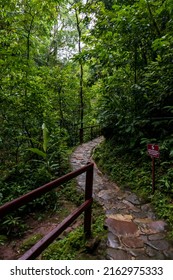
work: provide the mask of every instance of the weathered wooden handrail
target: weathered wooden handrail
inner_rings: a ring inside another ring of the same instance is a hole
[[[93,199],[92,196],[93,179],[93,175],[94,163],[88,163],[87,165],[62,177],[40,187],[24,195],[5,204],[0,207],[0,218],[1,218],[13,210],[18,208],[48,192],[55,188],[85,172],[86,172],[85,196],[85,202],[72,213],[53,230],[45,236],[39,241],[19,259],[23,260],[32,259],[37,257],[49,245],[80,215],[84,211],[84,232],[86,236],[90,236],[91,232],[91,213],[92,209],[91,208]]]
[[[86,214],[86,211],[92,204],[93,199],[91,199],[86,201],[65,219],[54,229],[46,235],[40,240],[29,250],[23,255],[18,259],[21,260],[27,260],[34,259],[40,255],[58,236],[74,221],[85,211]]]
[[[88,129],[90,130],[90,140],[94,139],[93,138],[93,134],[94,136],[93,130],[94,128],[98,128],[98,131],[99,133],[96,134],[99,134],[100,137],[100,130],[101,131],[100,125],[93,125],[91,126],[87,126],[79,129],[79,132],[80,144],[82,144],[84,140],[84,131]]]

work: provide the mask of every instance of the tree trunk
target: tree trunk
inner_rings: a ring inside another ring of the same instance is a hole
[[[80,58],[79,62],[80,66],[80,80],[79,85],[80,83],[79,90],[80,108],[80,143],[84,142],[83,141],[83,128],[84,110],[84,100],[83,95],[84,97],[83,88],[83,64]],[[79,54],[80,54],[82,50],[81,43],[81,32],[79,16],[77,9],[78,8],[75,8],[75,12],[76,20],[78,35],[78,50]]]

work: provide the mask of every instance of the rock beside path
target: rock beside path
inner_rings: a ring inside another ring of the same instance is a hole
[[[145,259],[173,259],[173,243],[166,241],[166,223],[161,220],[157,220],[150,204],[149,203],[145,204],[133,193],[129,191],[122,191],[116,184],[112,182],[100,171],[95,163],[94,164],[95,168],[94,173],[93,196],[102,206],[105,211],[106,218],[104,226],[108,229],[107,244],[107,259],[119,260],[134,259],[140,260]],[[70,161],[74,171],[87,164],[89,161],[93,161],[92,157],[91,157],[93,149],[103,141],[103,136],[81,145],[73,152]],[[78,188],[83,189],[85,188],[85,173],[77,177]]]

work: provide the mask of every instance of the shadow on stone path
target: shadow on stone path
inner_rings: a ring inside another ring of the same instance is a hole
[[[108,229],[107,244],[107,259],[118,260],[122,260],[135,259],[139,260],[152,259],[173,259],[173,244],[172,244],[166,240],[166,223],[161,220],[157,220],[155,215],[151,208],[150,204],[144,204],[135,194],[128,191],[122,191],[116,184],[112,182],[104,175],[100,171],[94,162],[95,167],[94,174],[93,196],[102,206],[105,211],[106,218],[105,225]],[[78,146],[72,155],[70,160],[73,170],[75,170],[87,164],[87,162],[92,161],[91,154],[94,148],[103,141],[103,137],[99,137],[87,143]],[[84,189],[85,185],[85,173],[77,177],[78,187]]]

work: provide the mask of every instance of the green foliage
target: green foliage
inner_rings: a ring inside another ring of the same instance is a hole
[[[45,124],[45,123],[42,124],[43,136],[43,149],[46,154],[46,152],[48,147],[49,137],[49,132]]]
[[[159,187],[161,190],[161,192],[166,194],[170,196],[171,197],[173,197],[173,170],[170,166],[170,163],[166,163],[164,161],[161,165],[163,170],[164,170],[164,172],[161,177],[158,181],[159,181]]]
[[[26,225],[21,218],[22,217],[15,217],[15,215],[14,214],[4,217],[6,218],[1,221],[1,233],[3,233],[7,235],[7,236],[11,235],[12,236],[22,236],[22,235],[26,229]]]
[[[25,222],[25,217],[33,211],[45,211],[50,211],[54,210],[58,207],[57,198],[57,192],[53,191],[48,193],[21,207],[17,210],[10,214],[4,217],[1,221],[1,233],[6,234],[10,236],[21,236],[27,228]],[[13,182],[7,181],[9,182],[3,182],[0,186],[1,202],[0,200],[1,205],[12,200],[21,196],[36,188],[36,185],[34,185],[34,179],[37,179],[36,184],[46,179],[45,177],[40,179],[41,174],[34,174],[31,181],[28,177],[26,180],[26,173],[25,175],[26,181],[21,184],[21,182]]]
[[[90,31],[91,39],[95,46],[90,53],[92,70],[90,78],[95,84],[99,82],[101,86],[100,90],[102,94],[100,97],[99,106],[97,111],[99,121],[103,129],[103,134],[108,140],[104,146],[100,149],[96,150],[95,157],[101,167],[106,172],[117,182],[123,187],[133,190],[140,194],[146,200],[152,200],[158,215],[165,218],[172,227],[173,222],[172,209],[173,190],[172,157],[173,144],[172,139],[173,123],[172,104],[173,106],[172,77],[172,57],[173,53],[172,48],[173,36],[171,2],[158,1],[114,1],[107,5],[107,3],[95,12],[97,19],[95,26]],[[151,197],[151,163],[146,153],[146,145],[149,143],[155,143],[159,144],[161,157],[156,166],[157,172],[156,180],[157,190],[155,197]]]
[[[58,240],[53,243],[46,249],[42,255],[42,259],[47,260],[69,260],[80,259],[80,254],[84,253],[86,258],[88,257],[89,259],[89,255],[87,255],[87,240],[83,232],[83,227],[79,227],[68,234],[67,236],[60,240]],[[97,235],[97,238],[104,239],[105,237],[105,231],[103,228],[104,221],[105,217],[102,215],[98,214],[98,215],[92,226],[92,238],[95,238]]]
[[[145,154],[141,156],[136,157],[135,154],[130,153],[127,151],[123,151],[123,147],[117,144],[115,140],[111,140],[107,141],[101,145],[96,149],[94,154],[94,158],[101,169],[109,175],[111,179],[118,183],[121,188],[125,188],[137,193],[145,202],[150,202],[153,204],[155,211],[159,217],[164,219],[169,223],[170,237],[173,231],[173,214],[172,210],[173,206],[173,184],[172,186],[173,179],[172,162],[168,161],[164,162],[157,160],[156,163],[156,190],[153,196],[152,193],[152,174],[151,161],[150,157]]]
[[[0,235],[0,245],[4,245],[7,241],[7,237],[4,235]]]
[[[90,79],[93,84],[101,81],[101,94],[98,111],[98,118],[103,129],[103,132],[106,138],[116,137],[116,140],[126,148],[139,152],[142,138],[155,138],[161,145],[167,138],[171,139],[171,132],[173,128],[172,102],[173,98],[172,87],[172,47],[173,37],[171,3],[158,0],[156,1],[112,1],[108,4],[104,1],[105,5],[97,4],[92,10],[97,19],[94,26],[89,30],[90,36],[90,45],[94,45],[91,51],[87,52],[91,62],[91,75]],[[172,150],[172,144],[168,149]]]
[[[73,231],[74,232],[69,233],[69,236],[60,240],[55,242],[48,247],[42,255],[42,259],[46,259],[47,260],[51,259],[56,260],[70,260],[75,259],[76,255],[76,251],[84,247],[85,243],[85,239],[82,230],[82,228],[79,228]]]
[[[43,236],[44,235],[37,233],[39,234],[35,234],[30,237],[29,237],[25,240],[23,241],[20,247],[20,250],[23,251],[23,252],[28,250],[40,240]]]
[[[38,155],[39,156],[40,156],[45,159],[46,159],[46,153],[45,153],[37,148],[28,148],[28,150]]]
[[[85,237],[83,230],[83,226],[80,226],[69,233],[65,236],[63,236],[63,239],[59,239],[53,243],[44,251],[42,255],[42,259],[65,260],[80,259],[80,254],[84,254],[85,256],[89,258],[89,255],[87,255],[87,250],[86,245],[88,241]],[[103,240],[106,238],[106,232],[104,229],[104,224],[105,216],[102,207],[94,201],[92,208],[93,217],[92,222],[92,237],[93,239],[97,237],[98,239]],[[83,202],[84,198],[84,194],[79,193],[76,189],[76,183],[72,181],[61,188],[58,193],[59,195],[59,199],[66,199],[73,202],[78,206]]]
[[[70,148],[79,143],[79,128],[83,126],[101,124],[103,133],[107,139],[116,139],[117,150],[113,151],[120,162],[116,168],[111,160],[114,176],[120,175],[126,177],[127,181],[137,178],[136,184],[140,190],[144,182],[147,190],[149,168],[146,163],[144,172],[135,168],[133,161],[126,166],[126,170],[130,169],[129,174],[123,173],[121,163],[123,150],[128,156],[131,151],[135,160],[137,156],[146,159],[145,151],[147,142],[159,143],[161,151],[160,178],[158,178],[159,189],[172,197],[172,172],[173,142],[172,138],[173,124],[173,68],[172,64],[173,54],[172,1],[143,1],[124,0],[120,1],[86,1],[85,5],[82,1],[49,1],[29,0],[25,1],[14,0],[1,2],[1,30],[0,34],[1,50],[1,88],[0,101],[1,105],[0,118],[0,150],[1,160],[0,171],[2,175],[0,182],[0,204],[4,203],[66,173],[69,169],[67,162]],[[49,202],[55,205],[52,195],[43,197],[40,201],[40,207],[45,206]],[[107,169],[110,165],[103,151],[103,157],[99,157]],[[34,204],[39,207],[38,199]],[[73,195],[69,189],[69,197]],[[12,218],[7,224],[12,224]],[[84,140],[89,140],[87,135]]]
[[[72,181],[71,181],[67,183],[63,186],[62,186],[60,190],[60,194],[69,201],[70,201],[77,205],[78,206],[82,204],[84,200],[84,194],[78,191],[77,192],[76,185],[76,181],[74,180]]]

